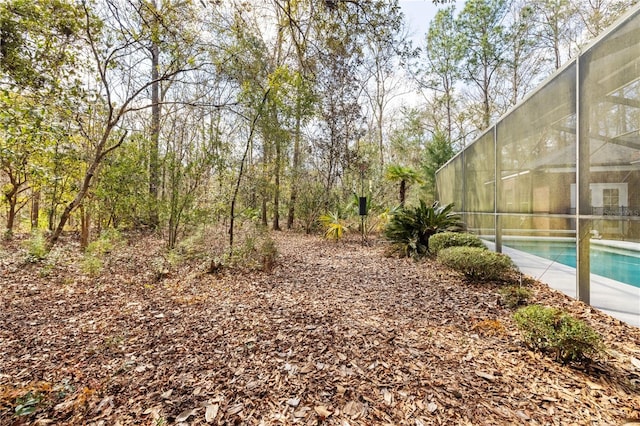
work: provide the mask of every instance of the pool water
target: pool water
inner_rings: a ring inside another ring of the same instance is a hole
[[[590,257],[590,265],[592,273],[635,286],[640,288],[640,252],[610,248],[603,245],[591,244]],[[521,240],[510,240],[502,242],[505,246],[539,256],[572,267],[576,268],[576,244],[572,242]]]

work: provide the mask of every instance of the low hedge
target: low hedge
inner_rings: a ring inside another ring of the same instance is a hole
[[[505,279],[510,271],[515,270],[515,266],[511,259],[506,255],[490,251],[485,248],[473,247],[449,247],[438,252],[438,260],[445,265],[465,275],[465,277],[472,280],[483,281]]]
[[[439,251],[451,247],[477,247],[486,249],[486,247],[479,237],[471,233],[453,232],[443,232],[432,235],[429,239],[429,251],[434,254],[437,255]]]
[[[499,292],[503,304],[510,308],[513,308],[521,306],[527,305],[529,299],[531,298],[532,294],[531,290],[525,287],[520,286],[516,285],[512,285],[500,289]]]
[[[584,322],[558,309],[536,305],[531,305],[519,309],[514,315],[514,321],[520,330],[522,337],[526,344],[535,349],[552,354],[555,359],[563,362],[582,361],[596,356],[602,351],[603,345],[601,336]]]

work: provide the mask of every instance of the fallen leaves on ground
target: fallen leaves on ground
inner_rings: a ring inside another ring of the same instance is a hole
[[[0,424],[74,424],[99,425],[160,424],[442,425],[544,424],[549,425],[614,425],[640,418],[640,331],[538,283],[533,283],[534,302],[561,307],[588,322],[602,334],[608,348],[607,358],[583,367],[561,365],[523,346],[511,318],[511,311],[499,304],[498,284],[471,284],[430,260],[422,262],[384,257],[382,245],[362,246],[357,241],[338,243],[290,233],[276,235],[280,257],[272,273],[227,271],[209,276],[195,263],[172,268],[158,277],[152,266],[162,254],[162,242],[145,235],[110,253],[100,276],[87,277],[79,270],[79,250],[69,241],[53,263],[25,264],[11,245],[4,248],[0,265]]]

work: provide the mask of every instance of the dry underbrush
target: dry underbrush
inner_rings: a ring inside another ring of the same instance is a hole
[[[225,234],[219,233],[179,252],[167,253],[159,239],[145,234],[127,238],[100,257],[100,269],[89,274],[82,270],[82,255],[75,239],[67,239],[45,260],[28,264],[19,240],[0,245],[0,424],[264,424],[417,425],[576,424],[615,425],[640,416],[640,331],[533,281],[531,302],[559,307],[586,321],[602,335],[608,351],[605,358],[583,366],[562,365],[524,346],[511,318],[513,312],[500,302],[499,283],[471,284],[431,260],[422,262],[384,257],[380,246],[362,246],[358,240],[336,243],[290,233],[277,233],[275,239],[279,255],[270,273],[239,262],[214,274],[206,274],[211,256],[197,254],[201,242],[212,252],[224,245]]]

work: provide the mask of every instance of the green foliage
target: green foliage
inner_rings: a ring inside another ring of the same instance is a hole
[[[324,236],[328,239],[333,239],[336,241],[340,240],[348,230],[345,221],[340,217],[339,213],[335,212],[329,212],[331,213],[321,215],[319,219],[321,224],[325,227],[325,231]]]
[[[276,262],[278,254],[278,250],[275,242],[268,233],[267,236],[262,242],[259,250],[259,254],[262,259],[262,271],[267,272],[271,272]]]
[[[394,182],[399,182],[399,197],[400,205],[403,207],[406,199],[406,192],[409,186],[415,183],[421,183],[422,180],[418,172],[409,167],[393,164],[388,166],[385,172],[385,179]]]
[[[388,165],[385,171],[385,178],[391,181],[397,182],[406,181],[408,184],[413,183],[420,182],[421,180],[419,175],[416,171],[409,167],[396,164]]]
[[[242,237],[242,243],[233,249],[231,253],[226,253],[220,257],[213,260],[210,272],[223,268],[235,269],[239,268],[251,270],[258,270],[266,272],[270,272],[275,265],[278,255],[277,245],[269,233],[268,229],[256,224],[253,228],[248,230]]]
[[[555,359],[563,362],[580,361],[595,357],[603,350],[603,344],[600,335],[585,323],[558,309],[536,305],[531,305],[520,309],[514,314],[514,319],[521,333],[524,340],[530,347],[552,354]]]
[[[41,393],[35,392],[30,391],[25,395],[16,399],[15,404],[14,411],[16,416],[27,416],[33,414],[36,410],[38,405],[42,401],[43,397]]]
[[[507,255],[490,251],[485,248],[473,247],[450,247],[439,251],[438,258],[443,264],[465,275],[466,278],[477,281],[484,281],[504,279],[507,274],[515,269],[513,262]]]
[[[81,264],[81,270],[86,274],[92,277],[99,275],[104,266],[103,256],[113,250],[116,245],[120,244],[123,240],[121,234],[117,229],[110,228],[103,231],[97,239],[89,244],[86,249]]]
[[[94,277],[98,276],[102,270],[104,265],[102,259],[95,255],[85,253],[82,260],[81,265],[81,271],[89,276]]]
[[[47,257],[48,252],[46,244],[47,242],[45,237],[43,233],[39,230],[35,230],[31,235],[29,239],[25,243],[25,247],[27,251],[26,261],[30,263],[35,263],[41,261]]]
[[[170,271],[171,263],[168,258],[161,254],[156,256],[151,259],[150,264],[151,269],[153,272],[154,279],[158,282],[163,280],[169,275]]]
[[[176,266],[184,260],[203,260],[209,256],[207,244],[207,236],[205,226],[201,226],[195,229],[194,229],[185,237],[181,239],[173,250],[170,250],[167,257],[169,262],[172,266]]]
[[[26,1],[22,0],[10,0],[0,3],[0,31],[2,35],[2,54],[0,60],[0,72],[8,75],[17,86],[39,89],[58,85],[61,79],[75,74],[73,67],[75,62],[74,41],[80,36],[83,19],[82,9],[79,4],[57,0]]]
[[[517,285],[502,287],[499,291],[503,304],[510,308],[514,308],[519,306],[526,305],[531,297],[532,293],[528,288]]]
[[[432,235],[429,239],[429,251],[436,256],[440,250],[451,247],[461,247],[459,246],[471,247],[486,248],[486,247],[479,237],[473,234],[456,232],[443,232]]]
[[[86,253],[97,256],[101,256],[113,250],[114,246],[122,241],[122,237],[120,233],[117,229],[110,228],[101,232],[99,238],[89,244],[86,249]]]
[[[441,167],[455,155],[456,151],[451,142],[443,132],[439,131],[434,134],[434,135],[431,141],[426,145],[422,164],[423,172],[425,176],[425,181],[423,188],[429,195],[435,198],[436,192],[436,182],[435,178],[437,170]]]
[[[146,163],[147,149],[145,145],[146,141],[140,136],[134,136],[115,151],[102,162],[101,170],[96,180],[93,190],[97,220],[105,227],[131,227],[137,224],[145,211],[148,194],[148,173],[147,168],[139,166]]]
[[[390,148],[397,162],[416,168],[420,165],[424,146],[424,141],[428,139],[428,135],[426,129],[426,124],[423,111],[415,107],[411,108],[403,108],[402,115],[398,120],[398,127],[391,129],[389,137]]]
[[[468,0],[457,18],[457,24],[461,38],[464,66],[464,79],[473,84],[482,96],[481,115],[481,122],[477,124],[482,130],[488,127],[491,119],[492,107],[491,97],[495,87],[499,84],[496,71],[506,62],[505,51],[507,40],[504,22],[507,2],[503,0]]]
[[[464,227],[459,215],[452,213],[453,203],[442,207],[436,203],[428,207],[424,201],[420,199],[420,204],[415,207],[400,208],[391,212],[391,217],[384,231],[385,238],[392,243],[393,250],[405,256],[418,257],[426,255],[429,250],[429,238],[433,235],[440,232],[459,230]]]

